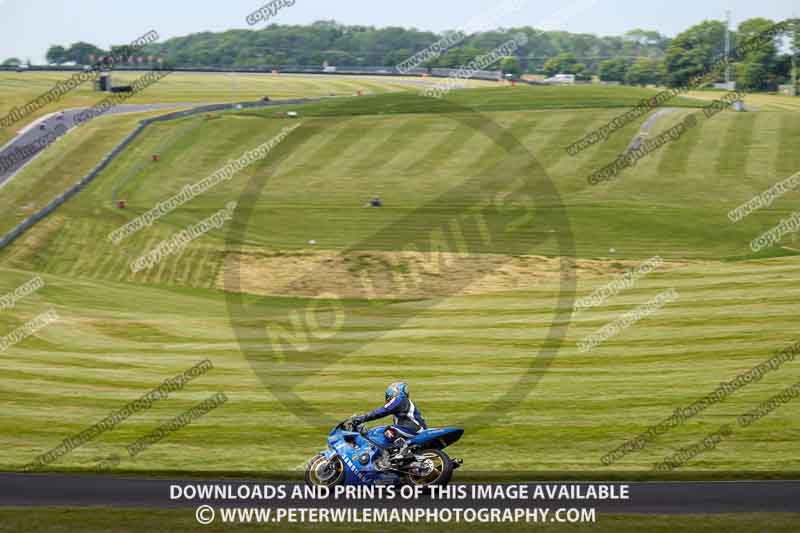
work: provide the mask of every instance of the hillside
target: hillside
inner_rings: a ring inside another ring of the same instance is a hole
[[[273,109],[194,117],[151,127],[87,189],[0,254],[0,293],[6,293],[39,272],[47,286],[0,319],[5,332],[51,307],[62,319],[0,357],[0,440],[3,468],[13,469],[207,356],[216,368],[179,393],[65,457],[51,468],[86,470],[170,416],[221,390],[231,402],[134,459],[123,456],[119,469],[135,471],[294,472],[321,446],[332,421],[379,404],[386,382],[412,379],[417,400],[432,426],[465,425],[467,433],[456,449],[474,472],[536,470],[613,475],[621,471],[647,472],[653,463],[798,380],[797,370],[788,365],[608,469],[599,458],[632,437],[794,341],[797,258],[790,239],[756,256],[748,242],[792,211],[797,191],[732,225],[726,213],[800,168],[798,113],[768,106],[745,113],[722,112],[646,158],[613,182],[589,187],[586,176],[625,150],[644,118],[573,158],[564,149],[641,99],[642,90],[575,88],[559,93],[534,86],[457,92],[451,101],[435,101],[404,93],[342,99],[296,108],[298,119],[279,118]],[[686,467],[736,476],[743,470],[788,471],[796,465],[796,413],[786,408],[727,439],[724,453],[707,453]],[[298,127],[260,161],[116,245],[107,238],[112,231],[291,126]],[[239,203],[237,216],[146,271],[131,272],[130,263],[182,229],[216,213],[232,200]],[[602,306],[570,317],[572,303],[655,254],[664,258],[665,266]],[[96,153],[81,149],[88,133],[62,140],[56,157],[37,160],[23,179],[47,180],[99,153],[113,135],[97,130]],[[580,352],[579,341],[670,288],[678,292],[678,300],[587,353]],[[658,119],[651,136],[697,112],[697,100],[675,100],[673,111]],[[317,329],[297,328],[313,309]],[[283,344],[269,344],[276,327],[285,331]],[[363,207],[375,195],[384,201],[383,209]],[[114,126],[121,129],[131,124],[116,116]],[[431,251],[446,250],[432,265]]]

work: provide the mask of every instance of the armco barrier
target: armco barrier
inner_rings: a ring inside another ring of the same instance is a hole
[[[476,70],[471,72],[470,79],[478,79],[482,80],[495,81],[503,79],[502,71]],[[436,77],[442,77],[446,78],[453,77],[457,77],[465,69],[445,68],[431,68],[431,76]]]
[[[394,66],[368,67],[338,67],[334,70],[318,66],[279,65],[267,67],[234,67],[212,66],[173,66],[168,69],[174,72],[197,73],[262,74],[270,74],[276,71],[282,74],[358,75],[391,76],[399,76]],[[48,66],[29,66],[22,71],[39,72],[53,71],[58,72],[75,72],[85,70],[79,66]],[[114,71],[150,71],[153,67],[149,65],[138,66],[122,65],[114,65]],[[415,68],[409,70],[403,75],[418,76],[430,74],[430,68]],[[18,67],[8,66],[0,66],[0,72],[6,71],[11,72],[16,71]]]
[[[214,104],[171,113],[143,120],[139,123],[135,129],[108,154],[104,157],[102,161],[76,184],[57,197],[40,210],[26,219],[6,234],[0,240],[0,250],[4,248],[50,214],[89,184],[140,135],[143,130],[149,125],[156,122],[164,122],[202,113],[227,110],[238,108],[250,108],[311,103],[321,101],[321,99],[301,99],[283,100],[271,102],[245,102],[229,104]]]

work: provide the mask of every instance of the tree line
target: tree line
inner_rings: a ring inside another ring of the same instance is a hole
[[[597,73],[601,79],[637,85],[644,84],[661,84],[674,87],[684,85],[693,77],[702,75],[717,61],[725,56],[725,23],[718,21],[705,21],[691,27],[671,40],[663,57],[655,59],[639,58],[632,62],[617,58],[602,62],[598,67]],[[753,18],[743,21],[730,35],[731,49],[735,51],[740,44],[755,42],[755,46],[748,46],[743,53],[733,55],[729,70],[731,81],[735,81],[739,88],[750,90],[775,90],[778,85],[790,83],[797,72],[800,49],[800,21],[796,19],[787,24],[787,29],[770,38],[759,38],[773,28],[777,22],[763,18]],[[724,79],[724,69],[719,75],[719,82]]]
[[[659,84],[675,86],[704,71],[716,60],[724,56],[725,23],[711,20],[702,22],[671,38],[654,31],[634,29],[621,36],[599,36],[588,34],[538,30],[528,26],[494,30],[467,36],[456,45],[420,66],[457,68],[498,47],[520,32],[527,36],[527,43],[497,66],[509,74],[539,74],[550,76],[559,73],[575,74],[578,79],[590,79],[596,76],[601,80],[636,85]],[[114,58],[125,63],[153,62],[162,57],[164,66],[242,68],[268,69],[283,66],[319,66],[326,64],[344,67],[373,66],[393,67],[443,38],[442,34],[398,27],[377,28],[370,26],[345,25],[332,21],[319,21],[309,25],[271,25],[259,30],[231,30],[217,33],[203,32],[146,45],[135,58]],[[772,90],[791,79],[800,46],[799,25],[796,20],[788,31],[749,51],[731,66],[731,77],[741,87],[753,90]],[[47,62],[57,65],[68,63],[83,65],[92,64],[102,57],[114,56],[121,47],[104,50],[90,43],[79,42],[68,46],[52,45],[47,52]],[[762,17],[744,20],[731,34],[731,47],[771,26],[776,22]]]

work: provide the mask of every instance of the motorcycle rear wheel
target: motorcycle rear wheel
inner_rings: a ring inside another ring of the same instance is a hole
[[[343,483],[345,475],[344,466],[340,458],[336,454],[329,462],[322,455],[318,455],[308,463],[305,475],[305,480],[306,484],[310,485],[332,487]],[[325,475],[320,475],[320,468],[323,469]],[[328,465],[324,467],[323,462],[328,462]]]
[[[420,455],[433,462],[433,469],[429,474],[422,476],[409,473],[406,477],[411,484],[424,486],[439,485],[444,485],[448,484],[452,476],[454,468],[452,461],[446,453],[441,450],[435,449],[429,449],[414,455]]]

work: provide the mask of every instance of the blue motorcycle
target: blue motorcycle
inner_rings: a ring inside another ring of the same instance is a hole
[[[392,484],[408,483],[425,486],[434,485],[446,485],[450,480],[454,471],[464,462],[460,459],[452,459],[442,450],[459,440],[465,430],[458,428],[427,429],[408,439],[408,449],[411,453],[399,460],[391,456],[392,443],[384,436],[385,425],[371,429],[354,423],[352,417],[336,425],[327,438],[328,449],[322,452],[308,463],[305,476],[306,483],[318,486]]]

